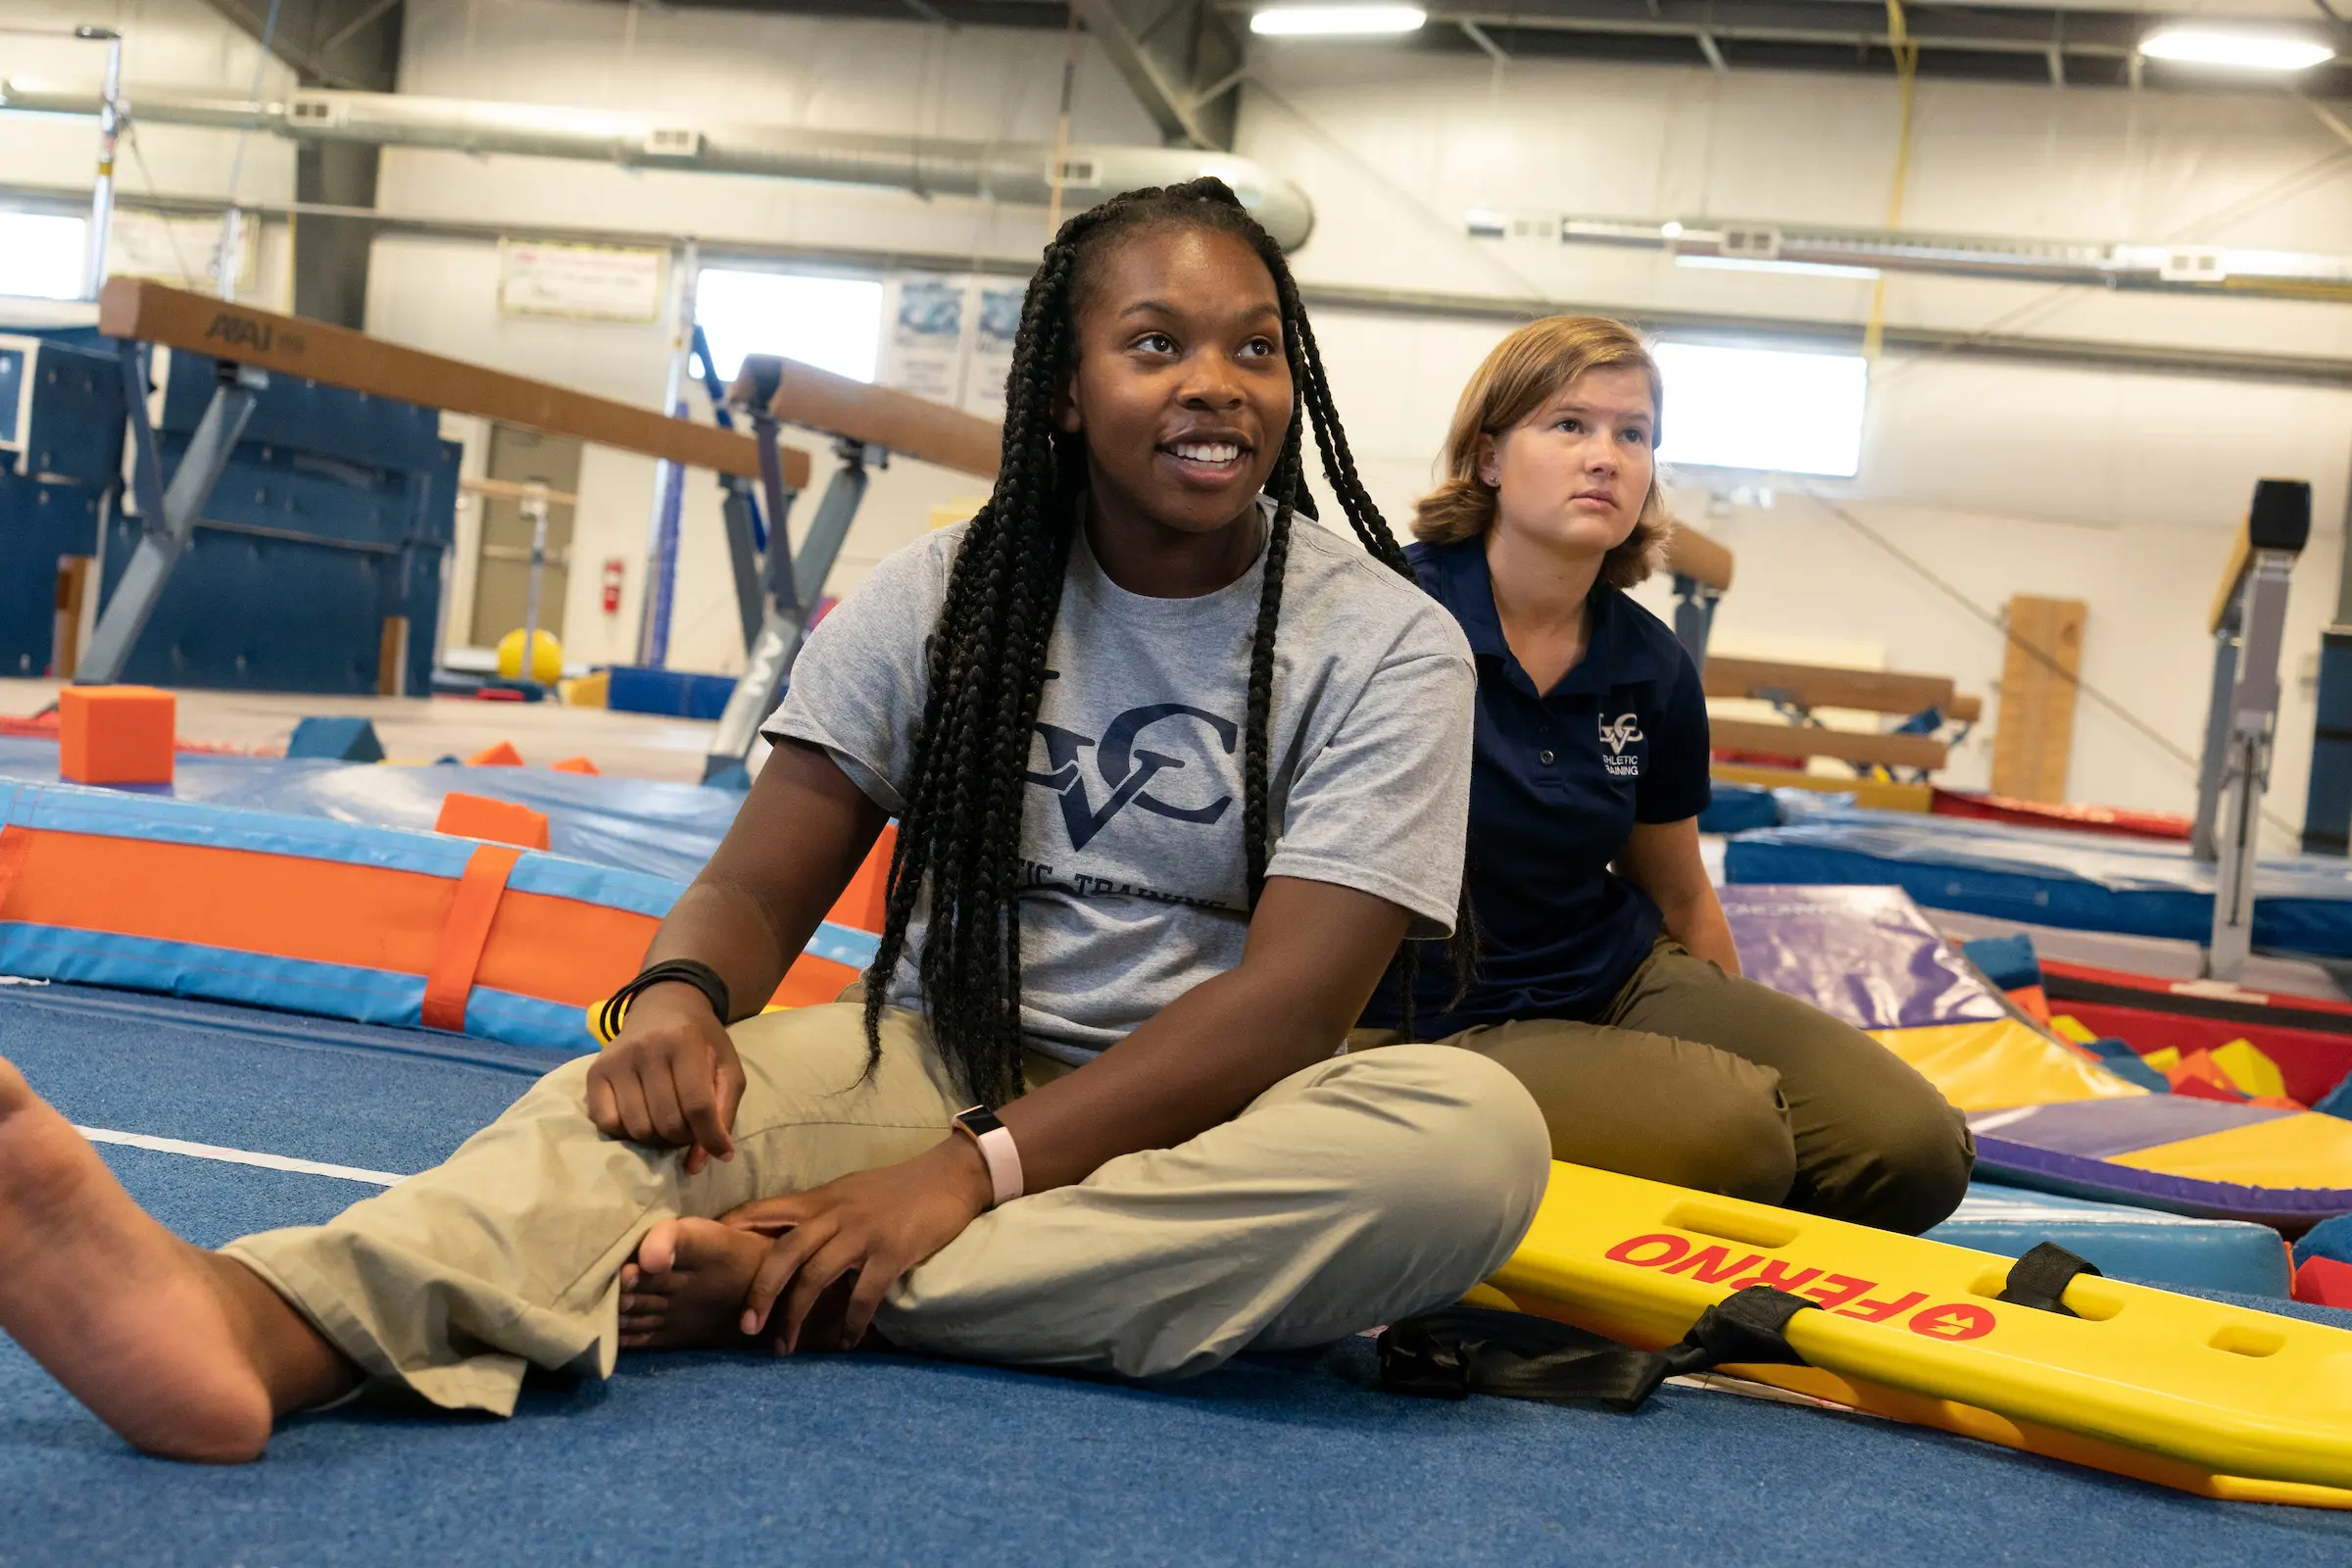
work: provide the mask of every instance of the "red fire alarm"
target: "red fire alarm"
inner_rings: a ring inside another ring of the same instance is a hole
[[[624,558],[608,558],[603,564],[601,580],[601,600],[603,612],[607,614],[616,614],[620,609],[625,570]]]

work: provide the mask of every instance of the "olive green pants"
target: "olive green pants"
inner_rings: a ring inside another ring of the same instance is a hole
[[[1178,1146],[1112,1158],[1081,1183],[1015,1200],[984,1215],[890,1290],[875,1325],[902,1348],[1009,1363],[1148,1377],[1197,1374],[1242,1350],[1312,1347],[1454,1299],[1503,1262],[1531,1223],[1550,1171],[1538,1110],[1508,1073],[1459,1051],[1403,1046],[1330,1056],[1274,1084],[1233,1118]],[[718,1215],[755,1199],[804,1191],[852,1172],[909,1158],[944,1139],[961,1100],[919,1014],[893,1009],[883,1016],[880,1064],[867,1076],[861,1006],[837,1004],[760,1015],[730,1029],[748,1081],[734,1123],[737,1156],[687,1175],[681,1153],[602,1137],[585,1114],[586,1056],[554,1070],[444,1163],[355,1205],[327,1224],[262,1233],[222,1249],[262,1276],[383,1389],[405,1388],[443,1407],[511,1412],[527,1365],[611,1373],[617,1350],[617,1272],[660,1219]],[[1033,1054],[1032,1084],[1066,1069]]]
[[[1965,1193],[1975,1153],[1966,1121],[1918,1071],[1858,1029],[1793,998],[1729,974],[1663,938],[1603,1013],[1592,1022],[1529,1019],[1474,1028],[1441,1042],[1479,1053],[1508,1068],[1530,1090],[1544,1117],[1556,1159],[1917,1235],[1951,1215]],[[1360,1029],[1350,1036],[1350,1050],[1386,1045],[1403,1038],[1393,1031]]]

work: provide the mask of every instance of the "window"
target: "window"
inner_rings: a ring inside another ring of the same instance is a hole
[[[1654,348],[1665,389],[1660,461],[1682,466],[1726,467],[1850,478],[1858,469],[1868,378],[1868,363],[1860,356],[1669,343]]]
[[[881,339],[883,287],[879,281],[773,272],[706,269],[699,275],[695,313],[708,340],[716,375],[731,382],[747,354],[778,354],[862,382],[874,380]]]
[[[17,212],[0,212],[0,294],[72,301],[82,298],[86,261],[86,220],[80,218]]]

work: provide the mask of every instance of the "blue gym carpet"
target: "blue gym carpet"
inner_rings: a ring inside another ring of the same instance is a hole
[[[12,1345],[0,1340],[0,1562],[341,1563],[422,1562],[1484,1562],[1805,1564],[2343,1564],[2352,1560],[2352,1515],[2207,1501],[1931,1432],[1677,1388],[1635,1417],[1490,1399],[1440,1405],[1377,1393],[1364,1340],[1318,1356],[1249,1361],[1184,1385],[1149,1389],[891,1357],[775,1359],[712,1354],[627,1357],[612,1382],[545,1379],[511,1422],[354,1407],[290,1423],[259,1465],[216,1471],[140,1458],[90,1418]],[[407,1173],[442,1156],[513,1099],[548,1058],[529,1052],[225,1006],[70,988],[0,988],[0,1049],[77,1125],[213,1148],[210,1156],[103,1141],[106,1158],[141,1203],[196,1243],[323,1217],[374,1188],[360,1180],[228,1162],[220,1152],[250,1152],[369,1172]],[[2247,1304],[2352,1323],[2352,1318],[2267,1300]]]

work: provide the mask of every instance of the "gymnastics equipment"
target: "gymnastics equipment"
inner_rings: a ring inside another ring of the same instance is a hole
[[[569,1054],[595,1048],[583,1025],[585,1009],[628,981],[684,883],[497,843],[68,786],[0,783],[0,973],[258,1004],[358,1021],[456,1031]],[[871,959],[877,938],[842,921],[873,919],[891,846],[887,835],[774,994],[780,1006],[832,1001]]]
[[[67,688],[59,693],[60,775],[68,781],[92,785],[170,784],[174,774],[175,700],[171,693],[140,686]]]
[[[288,760],[317,759],[365,763],[384,760],[385,752],[368,718],[314,716],[300,719],[285,751]]]
[[[1862,775],[1900,767],[1914,770],[1913,784],[1924,784],[1924,775],[1946,764],[1950,749],[1982,715],[1982,700],[1958,693],[1947,677],[1714,657],[1701,666],[1706,697],[1770,702],[1788,722],[1785,724],[1727,718],[1710,719],[1711,742],[1716,751],[1787,758],[1830,757],[1849,763]],[[1853,710],[1901,716],[1903,723],[1888,733],[1829,728],[1814,716],[1819,709]],[[1844,788],[1845,780],[1808,786],[1802,769],[1733,763],[1735,781],[1756,784]],[[1926,809],[1927,799],[1902,800],[1895,808]],[[1950,742],[1937,733],[1948,723],[1959,727]]]
[[[2245,524],[2237,536],[2208,618],[2215,645],[2213,677],[2191,843],[2194,858],[2216,866],[2216,892],[2207,971],[2214,979],[2235,979],[2250,953],[2254,923],[2254,885],[2262,796],[2267,788],[2279,698],[2278,671],[2291,568],[2309,538],[2312,489],[2307,481],[2266,478],[2258,481]]]
[[[2341,1392],[2352,1365],[2352,1333],[2076,1272],[2061,1254],[2011,1260],[1935,1242],[1557,1162],[1529,1235],[1474,1300],[1508,1304],[1647,1349],[1678,1343],[1701,1313],[1740,1291],[1764,1286],[1802,1298],[1782,1333],[1803,1365],[1727,1365],[1726,1373],[1849,1408],[1932,1427],[2216,1498],[2352,1508],[2352,1425]]]
[[[497,673],[508,680],[527,680],[542,686],[553,686],[561,676],[563,655],[560,641],[553,634],[530,626],[506,633],[496,647]],[[531,648],[526,669],[525,643]]]
[[[783,524],[798,490],[778,472],[761,473],[768,523],[765,548],[755,552],[750,512],[740,507],[727,508],[730,547],[747,636],[747,666],[728,699],[706,762],[705,782],[747,783],[745,766],[761,722],[773,711],[817,607],[825,582],[865,492],[870,468],[884,466],[893,453],[994,480],[1002,439],[999,424],[901,391],[871,385],[779,357],[752,355],[745,360],[726,402],[749,418],[762,452],[774,449],[777,426],[792,423],[829,436],[838,466],[797,554],[790,550]]]
[[[134,454],[138,524],[118,526],[107,550],[108,598],[74,678],[93,684],[118,680],[136,662],[179,682],[398,692],[426,689],[439,605],[439,560],[454,536],[456,450],[437,438],[440,409],[695,466],[756,476],[761,464],[751,437],[393,344],[343,328],[223,302],[145,280],[115,277],[101,293],[99,330],[115,340]],[[173,350],[160,431],[147,423],[145,344]],[[784,450],[772,458],[782,479],[806,483],[807,454]],[[235,541],[204,549],[198,529]]]
[[[1708,644],[1714,612],[1731,585],[1734,571],[1733,552],[1707,535],[1678,524],[1668,535],[1664,557],[1675,596],[1674,630],[1694,662],[1703,669],[1708,662]]]
[[[0,333],[0,674],[37,677],[55,668],[79,632],[80,598],[121,473],[123,422],[122,381],[111,355],[88,346],[80,329]]]
[[[523,848],[544,851],[550,846],[550,822],[546,813],[510,802],[452,790],[445,798],[435,824],[435,831],[446,835],[516,845]]]
[[[2073,1045],[2034,1021],[1948,950],[1909,897],[1893,886],[1754,885],[1736,876],[1720,898],[1745,972],[1758,982],[1798,998],[1867,1032],[1918,1070],[1971,1122],[1981,1178],[2076,1197],[2214,1219],[2250,1221],[2292,1233],[2352,1208],[2352,1122],[2288,1106],[2150,1091],[2093,1050]],[[2273,1052],[2299,1091],[2315,1097],[2332,1085],[2323,1055]],[[2129,1037],[2145,1051],[2165,1042],[2138,1030]],[[1749,839],[1792,832],[1788,828],[1732,840],[1734,851]],[[2053,999],[2053,1009],[2082,1012],[2074,1003]]]

